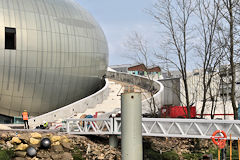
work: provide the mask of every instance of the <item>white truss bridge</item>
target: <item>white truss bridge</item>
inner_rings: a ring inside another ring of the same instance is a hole
[[[231,134],[233,140],[237,140],[240,136],[240,120],[216,120],[194,119],[181,119],[159,118],[142,118],[142,135],[145,136],[168,137],[194,138],[201,138],[210,139],[214,131],[219,130],[223,130],[227,135],[227,139],[229,139]],[[105,119],[91,118],[89,119],[67,119],[66,122],[67,131],[69,134],[88,135],[121,135],[121,118],[109,118]]]

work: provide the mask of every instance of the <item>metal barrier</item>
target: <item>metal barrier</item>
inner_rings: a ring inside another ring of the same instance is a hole
[[[211,138],[213,132],[217,130],[221,130],[225,131],[229,139],[231,133],[232,136],[232,140],[237,140],[240,135],[240,120],[216,120],[194,119],[181,119],[159,118],[142,118],[142,132],[143,136],[169,137],[195,138],[203,138],[207,139]],[[91,118],[93,119],[66,119],[67,125],[67,131],[69,134],[92,135],[102,134],[109,135],[113,134],[116,135],[121,135],[121,118],[97,119]]]

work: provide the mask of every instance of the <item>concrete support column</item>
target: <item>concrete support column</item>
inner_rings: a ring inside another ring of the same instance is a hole
[[[117,148],[118,146],[118,139],[116,135],[110,135],[109,138],[109,145],[112,147]]]
[[[122,137],[121,141],[122,155],[122,160],[142,160],[143,158],[142,145],[142,115],[141,117],[142,111],[142,106],[141,93],[123,93],[121,96],[121,133]]]

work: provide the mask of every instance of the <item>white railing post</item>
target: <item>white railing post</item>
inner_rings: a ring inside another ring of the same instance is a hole
[[[114,129],[115,131],[114,126],[114,118],[110,118],[110,130],[111,134],[114,134]]]
[[[70,126],[69,125],[70,121],[66,120],[67,129],[67,133],[70,133]]]
[[[119,128],[118,121],[120,121],[116,118],[114,118],[114,134],[122,134],[118,132],[118,126]],[[119,122],[119,124],[120,124],[120,123]]]

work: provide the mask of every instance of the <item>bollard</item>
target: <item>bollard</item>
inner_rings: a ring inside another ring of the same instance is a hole
[[[118,147],[118,139],[116,135],[110,135],[109,138],[109,146],[116,148]]]
[[[220,148],[218,148],[218,160],[220,160],[221,156],[220,155]]]
[[[231,133],[230,136],[230,160],[232,160],[232,144]]]
[[[238,154],[239,160],[240,160],[240,141],[238,137]]]
[[[122,137],[121,141],[122,155],[122,160],[142,160],[143,158],[142,145],[142,115],[141,117],[142,112],[141,93],[137,93],[133,92],[135,93],[123,93],[121,96],[121,131]]]

